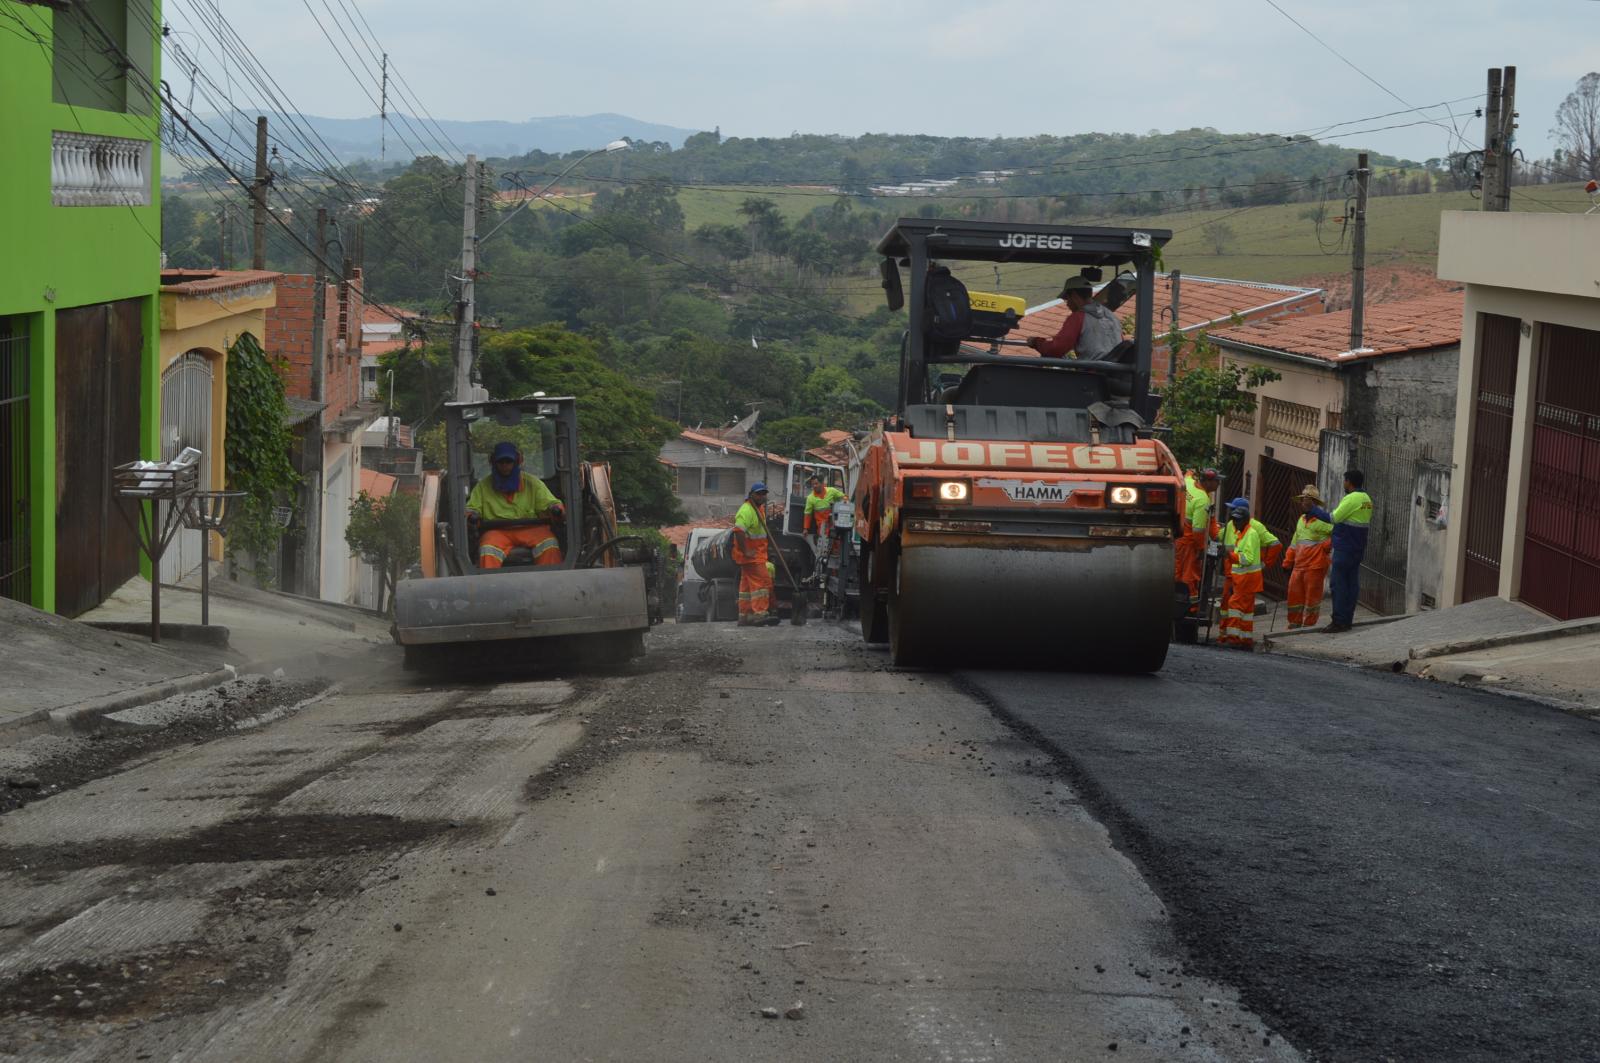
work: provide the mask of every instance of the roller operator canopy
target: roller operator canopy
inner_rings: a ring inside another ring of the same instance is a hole
[[[1147,257],[1171,240],[1171,230],[1075,226],[938,219],[902,218],[878,243],[876,251],[895,260],[909,256],[913,240],[922,239],[931,258],[1001,262],[1020,262],[1110,266]]]

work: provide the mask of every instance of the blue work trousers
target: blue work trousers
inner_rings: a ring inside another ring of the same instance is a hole
[[[1361,555],[1334,550],[1330,572],[1330,581],[1332,600],[1332,623],[1336,625],[1348,625],[1353,622],[1359,591]]]

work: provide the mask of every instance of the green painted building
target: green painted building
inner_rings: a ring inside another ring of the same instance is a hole
[[[159,0],[0,0],[0,274],[0,595],[71,616],[94,606],[140,569],[136,540],[109,491],[113,465],[159,453],[159,339],[160,231],[159,202]]]

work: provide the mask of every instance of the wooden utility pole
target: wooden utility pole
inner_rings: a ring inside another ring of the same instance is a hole
[[[252,194],[252,269],[264,271],[266,263],[267,188],[269,181],[267,157],[268,145],[267,136],[268,120],[266,116],[258,116],[256,125],[255,170]]]
[[[1364,319],[1364,284],[1367,200],[1370,172],[1367,153],[1359,153],[1355,175],[1357,188],[1352,245],[1351,310],[1350,350],[1357,350],[1363,347]]]
[[[475,155],[468,154],[463,174],[464,196],[461,288],[458,304],[458,326],[455,355],[454,396],[455,401],[469,401],[472,391],[472,374],[475,358],[475,293],[478,166]]]
[[[327,212],[325,208],[318,208],[316,221],[313,304],[310,377],[311,399],[316,402],[324,402],[325,350],[326,341],[325,330],[327,269],[325,264],[327,256]]]

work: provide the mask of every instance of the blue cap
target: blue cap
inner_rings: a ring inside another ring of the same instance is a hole
[[[499,442],[494,448],[491,457],[491,462],[505,459],[518,460],[518,451],[516,445],[508,441]]]
[[[757,481],[750,487],[748,494],[754,494],[760,492],[766,492],[768,489],[764,482]]]
[[[1248,512],[1251,507],[1249,499],[1242,497],[1238,497],[1229,502],[1230,509],[1242,509]]]

